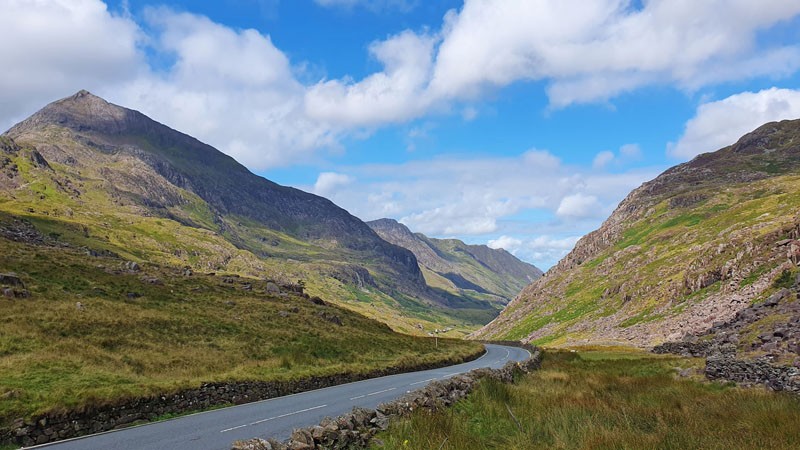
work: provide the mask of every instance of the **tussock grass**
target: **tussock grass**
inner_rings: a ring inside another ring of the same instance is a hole
[[[729,384],[709,383],[699,379],[678,379],[675,375],[675,366],[689,367],[702,365],[701,361],[614,351],[610,352],[591,351],[587,353],[547,352],[542,369],[521,379],[513,386],[486,380],[465,400],[448,410],[434,414],[421,411],[391,427],[390,431],[379,437],[388,449],[614,449],[779,449],[800,448],[800,399],[759,389],[742,389]]]
[[[0,426],[5,426],[15,419],[54,409],[79,408],[123,399],[193,387],[209,381],[244,380],[287,380],[316,375],[368,372],[386,367],[404,367],[458,358],[480,351],[479,344],[440,338],[437,350],[432,340],[395,333],[388,326],[335,305],[317,305],[300,296],[270,296],[265,293],[266,281],[235,277],[233,283],[226,283],[224,277],[199,274],[185,278],[180,270],[145,264],[140,273],[120,273],[121,259],[106,257],[89,257],[77,249],[25,245],[0,239],[0,272],[16,271],[32,294],[31,299],[0,299]],[[339,317],[341,326],[326,320],[325,315]]]

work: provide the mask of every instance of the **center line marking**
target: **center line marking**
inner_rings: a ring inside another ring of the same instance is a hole
[[[326,407],[327,405],[321,405],[309,408],[268,418],[256,421],[249,424],[242,425],[230,428],[225,429],[220,431],[222,433],[234,430],[245,427],[249,425],[250,426],[269,421],[302,413]]]
[[[358,396],[350,398],[350,400],[354,400],[364,398],[364,397],[371,396],[391,391],[395,390],[397,388],[390,388],[388,389],[387,389],[371,393]]]
[[[423,383],[426,383],[434,380],[437,378],[431,378],[429,379],[412,383],[409,385],[415,385]]]

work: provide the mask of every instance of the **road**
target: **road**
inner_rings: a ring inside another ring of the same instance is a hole
[[[350,411],[354,407],[374,408],[381,403],[393,400],[410,391],[416,390],[435,380],[445,379],[481,367],[500,368],[509,360],[522,361],[530,356],[525,349],[495,345],[486,345],[487,352],[477,360],[444,368],[380,377],[232,407],[194,414],[170,420],[149,424],[33,447],[62,450],[118,449],[157,450],[165,449],[182,450],[229,450],[232,442],[239,439],[262,438],[272,437],[282,440],[289,437],[293,428],[309,426],[319,423],[325,416],[335,417]]]

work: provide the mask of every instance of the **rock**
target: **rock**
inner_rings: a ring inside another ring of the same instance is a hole
[[[279,313],[278,313],[281,317],[285,318],[289,316],[289,312],[285,311],[279,311]]]
[[[2,291],[3,296],[10,299],[14,299],[16,296],[14,290],[11,288],[3,288]]]
[[[337,316],[333,314],[326,311],[320,311],[317,315],[322,318],[322,319],[332,323],[339,326],[343,326],[341,319]]]
[[[273,450],[273,446],[269,441],[258,438],[245,441],[235,441],[232,445],[232,450]]]
[[[789,290],[784,288],[776,292],[769,297],[763,304],[767,307],[772,307],[777,306],[780,301],[785,298],[789,296],[790,292]]]
[[[191,267],[187,266],[185,267],[184,267],[182,272],[183,276],[191,276],[193,275],[193,271]]]
[[[19,287],[24,289],[25,286],[22,280],[14,273],[0,273],[0,285],[8,286],[12,286]]]
[[[320,297],[316,296],[313,296],[309,298],[309,301],[314,304],[322,306],[325,306],[326,304]]]
[[[140,294],[136,292],[128,292],[127,294],[127,298],[130,299],[135,299],[141,297],[141,294]]]
[[[124,264],[124,268],[132,272],[136,272],[140,271],[140,267],[139,264],[133,261],[129,261]]]
[[[300,428],[302,429],[295,429],[291,436],[290,443],[289,447],[294,450],[299,450],[314,449],[314,440],[312,435],[310,431],[306,429]]]
[[[278,294],[281,292],[279,287],[276,283],[272,282],[268,282],[265,289],[267,293],[272,294]]]
[[[79,311],[83,311],[85,310],[85,306],[80,302],[76,302],[76,309]]]

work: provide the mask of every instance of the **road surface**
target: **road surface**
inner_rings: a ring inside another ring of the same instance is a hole
[[[247,404],[194,414],[170,420],[149,424],[33,447],[60,450],[120,449],[157,450],[165,449],[182,450],[228,450],[234,440],[258,437],[283,440],[289,437],[293,428],[315,425],[326,416],[335,417],[350,411],[354,407],[374,408],[381,403],[393,400],[410,391],[416,390],[435,380],[445,379],[481,367],[500,368],[509,360],[522,361],[529,357],[529,352],[520,348],[486,344],[487,353],[475,361],[443,368],[395,375],[365,380]]]

